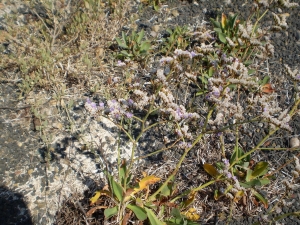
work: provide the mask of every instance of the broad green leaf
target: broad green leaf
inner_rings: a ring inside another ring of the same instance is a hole
[[[221,42],[225,44],[227,43],[226,36],[224,33],[218,33],[218,37]]]
[[[118,210],[118,208],[116,205],[115,207],[106,209],[104,211],[105,218],[107,219],[117,214]]]
[[[220,28],[214,28],[214,32],[215,31],[218,33],[222,33],[222,29]]]
[[[132,57],[134,55],[132,54],[131,54],[124,50],[123,50],[119,53],[121,53],[125,56],[128,57]]]
[[[255,167],[252,173],[251,177],[254,178],[259,177],[267,173],[268,169],[268,163],[266,162],[258,162]]]
[[[250,169],[248,169],[247,172],[246,179],[245,179],[247,182],[251,181],[253,177],[252,176],[252,172],[254,172]]]
[[[141,51],[148,51],[149,50],[151,46],[150,42],[143,42],[140,47]]]
[[[144,30],[143,29],[137,34],[139,35],[137,39],[137,43],[139,44],[144,36]]]
[[[233,29],[236,23],[236,22],[238,15],[238,14],[233,15],[235,16],[230,17],[229,24],[230,28]]]
[[[147,215],[144,209],[138,206],[130,204],[129,203],[126,207],[133,211],[137,218],[141,221],[145,220],[146,218],[147,220]]]
[[[111,175],[108,175],[109,182],[110,184],[109,183],[110,188],[113,193],[121,203],[122,199],[123,201],[123,189],[121,185],[115,181]]]
[[[216,168],[212,165],[207,163],[206,162],[203,166],[205,171],[213,177],[216,178],[219,174],[219,173]]]
[[[170,196],[171,195],[173,190],[172,191],[173,183],[168,183],[167,185],[163,186],[162,190],[161,191],[161,195],[165,196],[166,197]]]
[[[261,194],[256,191],[253,190],[253,194],[263,203],[265,208],[267,209],[268,207],[268,202]]]
[[[221,28],[221,24],[217,21],[213,19],[210,19],[210,21],[214,24],[212,25],[216,28]]]
[[[246,66],[246,67],[253,64],[253,60],[248,60],[242,63]],[[249,70],[248,73],[249,75]]]
[[[176,218],[182,218],[181,214],[179,210],[180,209],[174,208],[173,208],[171,212],[172,216],[174,216]]]
[[[270,180],[267,178],[262,178],[257,180],[259,181],[261,186],[266,185],[270,183]]]
[[[145,209],[147,213],[148,218],[151,225],[164,225],[164,223],[159,220],[151,209],[145,208]]]
[[[257,71],[254,69],[249,69],[248,71],[248,75],[251,75],[255,73]]]
[[[260,85],[264,86],[265,84],[269,83],[270,79],[270,77],[268,76],[266,76],[263,78],[264,79],[260,81]]]
[[[115,38],[119,46],[125,49],[129,49],[128,48],[127,44],[122,42],[119,38],[115,37],[117,38]]]

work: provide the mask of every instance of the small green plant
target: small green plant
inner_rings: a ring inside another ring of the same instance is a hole
[[[189,38],[190,38],[188,34],[188,30],[186,26],[177,26],[173,29],[168,28],[166,31],[169,33],[169,36],[163,39],[162,45],[163,45],[161,52],[167,56],[176,49],[186,49],[190,42],[189,43]]]
[[[253,160],[251,160],[250,155],[245,155],[244,151],[239,147],[235,147],[235,150],[231,156],[230,160],[224,159],[223,162],[216,163],[216,167],[210,164],[204,164],[204,168],[206,172],[215,178],[219,179],[226,178],[226,187],[225,191],[215,190],[214,197],[217,200],[224,196],[232,198],[234,202],[239,202],[245,195],[248,189],[249,189],[256,198],[263,203],[266,208],[268,207],[268,201],[255,189],[257,188],[270,183],[270,177],[264,177],[268,171],[268,162],[259,162],[255,164]]]
[[[122,31],[122,39],[116,37],[116,40],[119,46],[119,47],[123,49],[118,55],[118,57],[122,59],[126,58],[138,60],[139,61],[143,59],[149,54],[149,50],[151,46],[150,42],[146,40],[143,40],[145,33],[144,35],[144,30],[141,30],[141,31],[137,33],[133,30],[130,36],[126,36],[125,32]]]
[[[92,205],[96,203],[102,195],[108,197],[115,203],[111,207],[101,206],[98,205],[90,209],[87,213],[89,217],[98,209],[104,208],[104,214],[106,219],[108,220],[112,217],[116,217],[112,221],[119,221],[123,224],[127,224],[132,212],[139,221],[147,220],[152,225],[163,225],[164,223],[156,215],[156,211],[160,215],[166,217],[170,208],[172,211],[168,218],[163,218],[167,224],[183,224],[192,225],[196,224],[191,220],[196,220],[200,217],[192,210],[184,212],[181,211],[191,203],[193,199],[188,199],[180,205],[175,204],[172,199],[176,191],[174,180],[168,183],[155,198],[149,198],[152,191],[149,186],[159,182],[161,179],[153,175],[148,175],[144,173],[144,177],[138,182],[133,183],[133,177],[128,168],[125,160],[123,160],[118,172],[119,178],[118,182],[112,175],[107,172],[105,172],[108,182],[108,187],[106,187],[102,190],[97,191],[90,200]]]

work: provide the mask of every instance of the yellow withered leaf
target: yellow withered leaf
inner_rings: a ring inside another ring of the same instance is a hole
[[[195,208],[191,208],[185,212],[183,212],[183,213],[187,219],[194,221],[196,221],[200,219],[200,215],[197,213]]]
[[[207,163],[206,162],[203,166],[205,171],[212,176],[216,178],[219,174],[219,173],[216,168],[212,165]]]
[[[139,186],[138,188],[134,188],[134,193],[136,193],[148,187],[148,186],[157,182],[160,181],[160,178],[157,177],[153,175],[149,176],[144,177],[141,181],[140,179]]]
[[[227,18],[225,14],[223,13],[222,12],[221,23],[222,29],[224,29],[227,23]]]
[[[234,202],[238,203],[236,202],[240,202],[238,201],[243,197],[244,193],[241,189],[240,191],[239,191],[235,194],[234,201]]]
[[[97,202],[97,201],[100,197],[102,195],[111,196],[111,193],[109,191],[105,190],[99,190],[98,192],[97,190],[92,198],[90,198],[90,203],[91,205]]]

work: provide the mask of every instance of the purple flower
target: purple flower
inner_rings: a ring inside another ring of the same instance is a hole
[[[104,109],[104,104],[105,103],[101,102],[99,104],[100,109]]]
[[[129,112],[128,112],[125,114],[127,118],[132,118],[133,116],[133,114]]]
[[[92,102],[91,101],[90,106],[95,109],[97,108],[96,103]]]
[[[236,176],[233,176],[232,178],[236,183],[238,180]]]
[[[229,166],[229,160],[228,159],[224,159],[222,160],[226,166]]]
[[[128,99],[127,102],[128,100],[128,105],[131,106],[133,106],[134,102],[132,99]]]
[[[300,74],[298,74],[295,78],[298,80],[300,80]]]
[[[123,62],[119,60],[118,59],[117,66],[122,67],[122,66],[126,66],[127,65]]]
[[[192,58],[198,55],[193,51],[191,53]]]
[[[226,173],[227,178],[230,178],[228,179],[232,178],[232,174],[228,172],[229,173]]]
[[[218,91],[213,91],[212,93],[215,97],[219,97],[220,96],[220,92]]]

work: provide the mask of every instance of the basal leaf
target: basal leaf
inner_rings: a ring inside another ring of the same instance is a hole
[[[218,37],[221,42],[225,44],[227,43],[226,36],[224,33],[218,33]]]
[[[144,30],[143,29],[137,34],[139,35],[137,39],[137,43],[139,44],[144,36]]]
[[[263,203],[265,208],[267,209],[268,207],[268,202],[261,194],[256,191],[253,190],[253,194]]]
[[[210,20],[215,28],[221,28],[221,26],[220,22],[217,21],[213,19],[210,19]]]
[[[145,220],[146,218],[147,220],[147,215],[144,209],[138,206],[130,204],[129,203],[126,207],[133,211],[137,218],[141,221]]]
[[[111,175],[108,175],[109,183],[111,190],[113,193],[121,203],[122,199],[123,201],[123,189],[121,185],[115,181]]]
[[[118,208],[116,205],[115,207],[106,209],[104,211],[105,218],[107,219],[117,214],[118,210]]]
[[[140,50],[143,51],[147,52],[150,48],[151,46],[150,42],[143,42],[140,47]]]
[[[268,169],[268,163],[266,162],[258,162],[255,167],[252,173],[251,177],[254,178],[259,177],[267,173]]]
[[[149,221],[151,225],[164,225],[164,223],[159,220],[151,209],[145,208]]]
[[[215,178],[219,175],[219,173],[216,168],[212,165],[207,163],[206,162],[203,166],[205,171],[209,174]]]
[[[127,44],[122,42],[119,38],[115,37],[117,38],[115,38],[118,44],[121,48],[128,49],[128,48]]]

